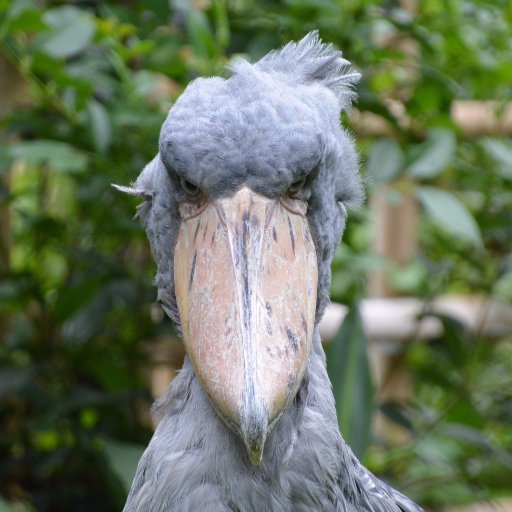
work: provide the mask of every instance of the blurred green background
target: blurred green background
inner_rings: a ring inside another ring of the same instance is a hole
[[[173,0],[89,1],[0,0],[0,496],[0,511],[114,511],[122,508],[136,462],[153,431],[147,413],[152,400],[148,375],[163,340],[173,339],[172,327],[155,305],[154,267],[143,232],[133,217],[137,202],[112,190],[111,183],[129,184],[156,153],[159,129],[169,107],[190,80],[201,75],[223,74],[230,57],[242,54],[252,60],[316,28],[362,71],[357,110],[343,119],[356,132],[370,204],[379,194],[395,205],[411,197],[416,207],[413,250],[403,262],[391,261],[374,248],[375,207],[352,212],[345,238],[333,262],[333,300],[351,305],[349,315],[328,352],[343,433],[369,468],[431,510],[512,495],[512,350],[510,332],[471,331],[449,316],[438,316],[444,331],[428,342],[409,337],[402,345],[401,359],[411,373],[413,394],[405,400],[381,400],[370,376],[358,305],[361,299],[373,294],[369,276],[385,272],[388,293],[430,301],[448,293],[512,302],[512,123],[507,105],[512,97],[512,4],[508,1],[425,0],[420,2],[356,0]],[[368,431],[378,410],[406,434],[397,443]],[[454,118],[455,105],[462,103],[491,110],[490,126],[479,118],[465,127]]]

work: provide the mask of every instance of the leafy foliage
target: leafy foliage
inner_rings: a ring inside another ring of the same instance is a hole
[[[399,269],[371,253],[369,214],[355,211],[333,265],[333,299],[353,304],[366,294],[366,276],[371,270],[385,268],[399,291],[426,299],[448,292],[483,294],[512,302],[510,243],[512,236],[512,144],[499,133],[473,139],[454,126],[450,111],[454,99],[496,100],[498,107],[512,96],[511,40],[512,14],[510,2],[503,0],[429,0],[418,2],[414,15],[394,3],[371,0],[249,0],[200,2],[139,0],[128,3],[109,0],[75,3],[0,0],[0,62],[7,71],[2,77],[0,168],[0,333],[0,493],[19,510],[120,510],[137,448],[147,443],[151,432],[140,411],[151,403],[140,369],[146,358],[140,340],[152,343],[173,332],[168,322],[151,319],[154,269],[143,234],[132,218],[135,203],[112,190],[110,183],[129,183],[156,151],[159,128],[169,104],[195,76],[222,73],[229,56],[244,52],[254,59],[277,46],[319,27],[321,36],[339,46],[363,72],[358,110],[375,115],[391,135],[358,136],[371,197],[383,183],[398,202],[404,191],[413,191],[423,208],[419,226],[420,246],[417,258]],[[511,402],[512,357],[509,339],[488,340],[481,336],[471,337],[446,317],[443,337],[428,344],[409,343],[407,356],[415,377],[416,398],[410,404],[378,404],[383,412],[410,432],[410,444],[397,448],[369,442],[367,430],[372,412],[369,378],[358,314],[354,305],[328,358],[345,435],[372,468],[427,505],[438,506],[508,493],[512,474]]]
[[[373,394],[367,350],[366,340],[358,305],[353,305],[350,310],[334,340],[330,343],[326,350],[328,372],[331,378],[334,396],[337,404],[339,427],[349,441],[352,449],[358,458],[362,458],[371,438],[371,430]]]

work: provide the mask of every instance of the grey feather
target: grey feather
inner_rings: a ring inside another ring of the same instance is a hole
[[[342,110],[348,109],[356,96],[353,87],[359,82],[361,75],[351,66],[350,62],[342,58],[342,53],[338,51],[330,44],[322,44],[318,35],[318,31],[313,31],[298,42],[291,42],[279,51],[272,51],[258,62],[257,66],[264,71],[281,73],[298,84],[304,84],[318,82],[333,91],[337,97]]]
[[[370,511],[379,512],[417,512],[422,510],[408,499],[378,480],[359,463],[341,437],[337,425],[333,399],[325,366],[325,360],[319,337],[317,333],[306,376],[294,402],[284,415],[268,439],[261,465],[256,467],[251,464],[241,441],[224,424],[212,407],[195,376],[188,360],[166,394],[155,404],[154,412],[160,421],[154,436],[139,464],[134,482],[124,512],[146,511],[156,512],[210,510],[214,511],[273,512],[307,511],[312,512]]]
[[[308,201],[308,219],[316,247],[319,274],[316,319],[320,319],[327,304],[331,277],[330,264],[344,229],[347,205],[359,205],[364,197],[358,171],[358,159],[352,138],[339,124],[340,111],[349,108],[354,98],[353,87],[361,77],[332,45],[321,44],[317,33],[312,33],[297,43],[291,43],[253,64],[239,60],[231,64],[232,76],[228,79],[217,78],[198,79],[190,84],[171,110],[161,129],[158,154],[145,168],[133,186],[121,190],[146,199],[139,210],[157,265],[156,283],[159,301],[179,330],[179,318],[174,291],[173,260],[177,234],[180,224],[178,205],[183,199],[178,180],[184,178],[198,186],[212,199],[230,196],[243,185],[270,198],[279,198],[296,178],[309,174],[311,178],[302,198]],[[266,444],[261,465],[253,466],[242,442],[217,415],[196,377],[188,359],[167,392],[154,406],[154,415],[161,421],[140,462],[124,512],[250,511],[309,512],[359,511],[408,512],[421,510],[413,502],[378,480],[359,463],[339,434],[333,397],[325,366],[325,358],[319,336],[316,330],[306,374],[296,397],[270,434]]]

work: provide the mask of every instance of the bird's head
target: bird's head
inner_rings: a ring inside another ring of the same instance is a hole
[[[229,79],[218,78],[198,79],[190,84],[171,110],[161,130],[158,155],[148,164],[132,187],[122,189],[145,199],[139,210],[158,266],[156,282],[160,304],[180,329],[194,370],[218,414],[243,440],[253,463],[260,461],[266,437],[295,396],[307,366],[315,326],[326,306],[330,281],[330,262],[345,225],[346,206],[360,202],[362,194],[354,142],[340,126],[340,112],[350,107],[353,96],[352,87],[360,77],[331,45],[322,44],[313,32],[297,43],[292,43],[253,64],[240,60],[231,65],[232,75]]]

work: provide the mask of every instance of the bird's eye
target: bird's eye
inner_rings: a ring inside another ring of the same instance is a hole
[[[306,180],[306,176],[304,176],[297,180],[292,183],[288,189],[288,193],[291,197],[295,196],[301,192],[305,184]]]
[[[182,177],[181,177],[180,181],[180,185],[183,191],[188,195],[192,197],[194,197],[198,195],[200,191],[200,189],[198,186]]]

